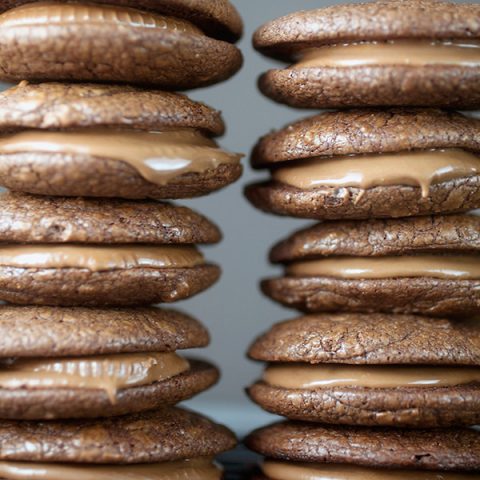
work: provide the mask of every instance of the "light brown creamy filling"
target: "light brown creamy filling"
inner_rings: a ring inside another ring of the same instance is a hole
[[[286,462],[281,462],[270,460],[266,460],[261,467],[264,474],[271,480],[402,480],[406,479],[421,480],[467,480],[480,479],[480,474],[474,474],[450,472],[430,471],[402,470],[378,469],[348,465],[324,464],[317,464]]]
[[[182,461],[148,464],[122,465],[92,465],[14,462],[0,462],[0,477],[10,480],[32,480],[36,479],[43,480],[127,480],[220,480],[222,476],[222,470],[218,465],[214,464],[212,458],[197,458]]]
[[[291,166],[281,167],[272,172],[273,180],[305,190],[321,187],[354,187],[362,189],[367,189],[380,186],[407,185],[421,188],[423,198],[428,196],[431,185],[464,177],[480,174],[480,157],[472,153],[459,149],[443,149],[437,150],[406,152],[387,154],[373,154],[346,156],[340,156],[324,158],[320,157],[294,162]]]
[[[0,387],[6,389],[29,388],[59,388],[100,389],[106,391],[112,403],[115,402],[117,391],[125,388],[146,385],[165,380],[177,375],[189,369],[188,361],[174,353],[133,353],[70,358],[50,358],[18,359],[8,362],[0,363]]]
[[[184,33],[203,35],[202,31],[187,20],[142,11],[132,8],[109,5],[97,5],[93,3],[74,3],[46,2],[35,2],[11,9],[0,15],[0,27],[4,28],[25,26],[29,27],[40,25],[62,25],[83,24],[90,25],[95,24],[104,26],[106,24],[136,28],[144,28],[176,31]]]
[[[189,173],[201,173],[224,164],[238,164],[243,155],[227,152],[219,148],[215,141],[205,136],[199,131],[192,129],[171,130],[155,132],[145,132],[96,128],[71,131],[27,131],[0,136],[0,154],[37,153],[66,153],[91,156],[126,162],[136,170],[143,178],[157,185],[165,185],[178,176]]]
[[[356,365],[315,365],[294,363],[296,364],[272,364],[265,369],[263,379],[268,385],[289,389],[312,389],[324,387],[359,387],[382,388],[411,387],[444,387],[461,385],[473,382],[480,382],[480,367],[476,367],[402,366],[390,365],[386,366],[370,365],[366,366]]]
[[[189,268],[204,264],[203,255],[193,246],[165,245],[154,246],[136,245],[79,245],[40,244],[36,245],[8,245],[0,246],[0,266],[23,268],[76,268],[87,269],[95,272],[144,267],[149,268]]]
[[[473,67],[480,67],[480,42],[475,40],[441,41],[419,40],[394,40],[386,42],[371,42],[342,44],[313,48],[304,52],[299,62],[295,64],[293,68],[349,67],[369,65],[408,65],[415,66],[438,65],[449,65]]]
[[[322,276],[349,279],[364,279],[424,277],[431,277],[445,279],[480,279],[480,256],[460,256],[420,255],[418,256],[376,257],[331,257],[318,260],[311,260],[295,262],[287,266],[286,273],[292,276]]]

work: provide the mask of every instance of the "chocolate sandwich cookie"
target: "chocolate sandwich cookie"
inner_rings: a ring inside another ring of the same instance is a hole
[[[467,214],[429,217],[431,216],[383,220],[324,222],[297,232],[287,239],[274,246],[270,256],[272,261],[285,264],[285,276],[265,280],[261,283],[264,294],[285,305],[309,312],[335,311],[413,313],[434,316],[457,316],[476,315],[480,310],[480,217]]]
[[[234,447],[236,443],[235,436],[228,429],[192,412],[176,408],[166,408],[156,411],[111,419],[91,420],[32,422],[0,421],[0,478],[8,480],[29,480],[33,478],[45,480],[64,480],[68,478],[79,480],[110,480],[122,478],[149,480],[173,480],[181,478],[196,480],[220,480],[222,476],[221,468],[213,462],[214,456]]]
[[[242,22],[235,8],[226,0],[205,1],[201,0],[169,0],[165,1],[143,0],[139,2],[135,0],[55,1],[9,0],[0,6],[0,79],[9,81],[28,80],[46,80],[123,82],[135,84],[152,84],[169,89],[185,89],[209,85],[225,80],[238,71],[242,64],[242,54],[233,44],[242,34]]]
[[[327,426],[295,422],[281,422],[257,430],[248,437],[246,442],[249,448],[267,457],[261,467],[263,474],[257,477],[258,480],[295,480],[306,478],[313,480],[365,480],[398,480],[402,479],[429,480],[477,480],[480,467],[480,433],[470,429],[401,430],[382,428],[373,429],[357,427]]]
[[[291,419],[334,424],[380,426],[435,427],[478,424],[480,420],[480,320],[453,321],[420,316],[375,314],[341,314],[333,313],[305,316],[278,324],[256,340],[249,350],[249,356],[254,359],[268,362],[262,378],[249,388],[250,397],[264,409]]]
[[[270,70],[260,78],[259,85],[263,93],[277,101],[297,107],[324,108],[367,106],[439,106],[462,109],[474,109],[480,107],[480,7],[479,3],[461,4],[438,0],[384,0],[375,2],[339,5],[294,13],[265,24],[254,34],[254,47],[266,55],[294,63],[287,68]]]
[[[206,262],[202,254],[193,244],[218,242],[221,235],[217,227],[204,217],[187,208],[157,202],[118,200],[105,201],[92,199],[57,197],[42,197],[23,194],[3,193],[0,197],[0,247],[0,300],[20,304],[73,306],[117,306],[142,305],[176,301],[193,295],[206,289],[218,279],[221,268]]]
[[[83,196],[163,199],[195,197],[217,190],[237,180],[241,174],[240,155],[221,150],[213,138],[223,133],[225,127],[219,112],[201,103],[195,102],[183,95],[155,90],[136,89],[128,86],[107,86],[87,84],[62,84],[56,83],[34,84],[24,82],[0,94],[0,185],[13,190],[46,195]]]
[[[218,370],[207,362],[186,358],[176,351],[208,346],[209,334],[198,321],[182,313],[154,308],[118,309],[0,306],[0,418],[22,420],[39,419],[104,417],[145,411],[176,403],[191,397],[213,385],[219,378]]]
[[[247,197],[256,207],[275,214],[314,219],[362,219],[376,217],[400,217],[465,211],[480,207],[480,120],[466,117],[460,114],[431,109],[393,109],[389,110],[360,110],[328,112],[302,120],[264,137],[255,147],[252,157],[253,167],[271,168],[271,180],[251,185],[246,190]]]

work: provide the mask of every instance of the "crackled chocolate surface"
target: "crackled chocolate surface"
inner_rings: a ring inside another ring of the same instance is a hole
[[[18,461],[93,463],[101,464],[144,463],[160,462],[214,455],[233,448],[236,442],[234,435],[226,428],[188,410],[167,407],[159,410],[141,414],[101,420],[82,420],[58,422],[20,422],[4,420],[0,422],[0,459]]]
[[[337,463],[390,468],[406,468],[436,470],[476,470],[480,468],[480,446],[479,433],[473,430],[460,428],[455,429],[409,430],[379,428],[373,429],[358,427],[324,426],[310,423],[290,422],[281,422],[258,429],[247,438],[246,443],[249,448],[267,457],[283,460],[304,462]]]

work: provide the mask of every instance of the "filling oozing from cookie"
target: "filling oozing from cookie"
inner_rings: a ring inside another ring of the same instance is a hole
[[[299,61],[293,65],[293,68],[351,67],[359,66],[392,65],[420,66],[435,65],[450,65],[468,67],[480,67],[480,41],[466,39],[464,40],[444,41],[422,40],[394,40],[382,42],[362,42],[330,45],[309,49],[303,52]]]
[[[462,385],[474,382],[480,382],[480,367],[459,367],[406,365],[402,366],[394,365],[352,365],[326,364],[316,365],[297,363],[269,364],[263,373],[263,381],[269,385],[287,389],[312,389],[321,388],[344,387],[392,388],[403,387],[448,387]]]
[[[50,2],[46,1],[29,3],[9,10],[0,15],[0,28],[5,29],[12,27],[32,27],[44,25],[54,26],[59,25],[98,25],[103,26],[107,25],[132,28],[168,30],[187,34],[204,35],[200,29],[187,20],[143,11],[133,8],[110,5],[102,5],[86,2]]]
[[[221,165],[235,165],[240,162],[242,155],[228,152],[221,149],[213,139],[209,138],[200,131],[193,129],[185,129],[145,132],[129,130],[120,130],[100,128],[58,132],[42,130],[20,132],[0,136],[0,154],[42,153],[84,155],[104,159],[125,162],[135,169],[144,179],[157,185],[166,185],[179,176],[191,173],[200,173],[216,169]]]
[[[317,157],[309,159],[296,161],[289,165],[280,167],[272,171],[272,177],[275,181],[304,190],[326,187],[340,188],[345,187],[352,187],[366,190],[375,187],[401,185],[420,187],[424,198],[428,197],[431,186],[448,181],[480,174],[480,157],[476,154],[459,149],[437,149],[439,150],[416,151],[382,154],[372,154],[326,157]]]
[[[9,461],[0,462],[0,477],[9,480],[30,480],[34,479],[45,480],[64,480],[68,479],[83,480],[116,480],[120,479],[143,480],[221,480],[223,470],[208,457],[169,462],[148,464],[118,465],[68,464],[17,462]]]
[[[263,472],[270,480],[402,480],[406,479],[425,480],[472,480],[479,475],[464,473],[450,472],[407,470],[385,469],[364,467],[353,465],[325,464],[286,462],[272,460],[267,460],[260,466]]]
[[[205,264],[203,255],[195,246],[187,245],[91,245],[69,244],[65,245],[55,244],[33,244],[27,245],[21,244],[0,246],[0,265],[15,268],[26,268],[53,269],[69,268],[86,269],[93,272],[131,269],[136,268],[191,268]]]
[[[118,390],[132,387],[148,385],[169,379],[184,372],[189,369],[189,362],[175,353],[131,353],[67,358],[48,358],[16,359],[0,362],[0,387],[6,389],[33,388],[63,388],[98,389],[103,390],[108,394],[110,401],[114,404]]]
[[[330,257],[322,259],[293,262],[286,267],[287,275],[299,277],[331,277],[347,279],[411,278],[416,277],[426,277],[443,279],[474,280],[480,279],[480,257],[476,256],[463,255],[419,255],[414,256],[368,257],[350,257],[346,256]]]

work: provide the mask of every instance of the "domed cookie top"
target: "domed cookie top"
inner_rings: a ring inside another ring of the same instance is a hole
[[[0,18],[1,33],[0,64],[1,78],[11,80],[61,80],[121,82],[141,84],[153,84],[170,89],[182,89],[203,86],[222,81],[234,74],[242,65],[242,56],[238,49],[230,43],[238,39],[242,31],[242,23],[237,11],[227,0],[208,2],[185,0],[169,0],[160,2],[149,0],[138,2],[127,0],[116,2],[109,0],[100,0],[96,2],[36,2],[21,0],[2,2]]]
[[[260,79],[260,87],[264,93],[278,101],[301,107],[320,108],[385,105],[444,106],[475,109],[480,103],[478,80],[480,69],[480,10],[478,4],[458,4],[435,0],[409,1],[393,0],[332,6],[320,9],[297,12],[269,22],[258,29],[254,36],[254,46],[264,54],[297,62],[285,70],[271,70]]]
[[[139,198],[185,198],[206,194],[230,184],[241,175],[240,155],[222,150],[211,137],[222,134],[225,128],[220,113],[201,103],[195,102],[180,94],[122,86],[107,86],[87,84],[61,84],[57,83],[31,84],[23,83],[0,94],[0,185],[18,191],[49,195]]]
[[[250,185],[246,191],[247,197],[258,208],[278,214],[317,219],[358,219],[388,217],[402,217],[463,211],[480,207],[479,187],[480,121],[460,114],[431,109],[402,109],[380,110],[360,110],[327,112],[299,121],[266,136],[259,141],[252,154],[252,165],[272,168],[272,181]]]

